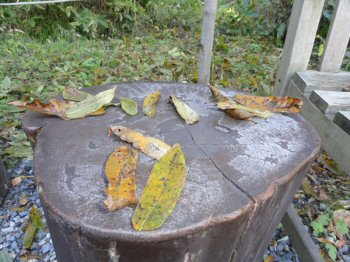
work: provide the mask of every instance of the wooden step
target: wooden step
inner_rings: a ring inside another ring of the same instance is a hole
[[[341,111],[336,113],[334,119],[334,123],[336,124],[343,130],[348,134],[350,135],[350,111]]]
[[[295,73],[292,78],[297,87],[304,93],[309,93],[315,90],[342,91],[350,86],[350,72],[341,72],[337,73],[323,72],[309,70]]]
[[[334,114],[339,111],[350,111],[350,92],[325,91],[319,90],[315,90],[311,93],[310,100],[310,101],[314,103],[321,111],[327,114]]]

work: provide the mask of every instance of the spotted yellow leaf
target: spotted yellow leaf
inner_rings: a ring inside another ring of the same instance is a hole
[[[176,144],[154,165],[148,180],[132,218],[132,223],[135,230],[152,230],[161,227],[174,209],[183,189],[186,177],[186,169],[185,158],[180,146],[181,145]]]
[[[144,100],[143,105],[143,110],[144,114],[150,117],[154,117],[156,113],[157,105],[157,103],[160,98],[160,92],[159,90],[157,91],[152,93],[148,95],[147,96]]]

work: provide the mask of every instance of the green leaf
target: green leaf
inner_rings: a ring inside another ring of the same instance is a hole
[[[319,235],[325,231],[325,230],[324,226],[320,223],[318,223],[320,222],[316,220],[314,221],[309,225],[313,228],[314,232],[314,234],[318,236]]]
[[[171,101],[174,105],[177,111],[181,117],[185,120],[186,124],[194,124],[194,123],[199,121],[199,117],[195,111],[188,105],[179,99],[175,96],[170,96]]]
[[[176,205],[177,201],[181,194],[185,182],[186,174],[186,169],[185,158],[180,146],[181,145],[176,144],[154,165],[148,180],[132,218],[132,223],[135,230],[152,230],[161,227],[165,221],[172,212]]]
[[[137,102],[129,98],[127,98],[121,97],[120,100],[122,109],[128,114],[131,115],[136,115],[138,113]]]
[[[116,88],[113,88],[108,90],[98,93],[98,94],[80,102],[70,107],[66,112],[66,117],[70,119],[74,119],[83,117],[89,115],[89,114],[94,112],[100,108],[104,105],[110,103],[114,97],[115,92]]]
[[[13,259],[9,253],[4,251],[0,251],[0,261],[3,262],[13,262]]]
[[[63,92],[62,94],[64,99],[79,102],[85,100],[93,96],[89,94],[89,93],[81,91],[77,89],[66,87]]]
[[[330,258],[334,261],[336,261],[337,254],[337,250],[335,246],[332,244],[328,243],[327,242],[325,246],[328,251],[328,254]]]
[[[343,235],[347,234],[349,233],[349,229],[346,224],[344,220],[342,218],[340,221],[339,219],[336,223],[336,228],[339,233]]]
[[[35,206],[34,205],[30,211],[29,222],[29,223],[25,231],[23,239],[23,246],[28,249],[31,248],[36,233],[38,229],[40,229],[42,226],[42,221],[40,215],[40,214]]]
[[[144,114],[150,117],[154,117],[156,113],[157,103],[160,98],[160,92],[159,90],[150,94],[144,99],[143,106],[143,110]]]

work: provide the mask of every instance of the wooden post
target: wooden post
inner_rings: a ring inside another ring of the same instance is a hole
[[[204,5],[205,3],[205,9],[203,17],[202,28],[201,41],[200,50],[199,73],[199,83],[208,83],[210,78],[210,69],[212,57],[212,52],[214,35],[215,23],[216,12],[217,6],[217,0],[205,0]]]
[[[295,0],[293,6],[288,28],[286,40],[285,41],[283,55],[280,63],[273,93],[276,95],[285,95],[289,79],[295,72],[306,70],[311,55],[312,49],[323,8],[324,0]]]
[[[8,180],[5,168],[1,158],[0,156],[0,205],[1,203],[3,198],[6,194],[8,190]]]
[[[319,70],[326,72],[339,72],[347,46],[349,41],[350,33],[350,0],[338,0],[337,5],[328,33],[324,51],[321,62]]]

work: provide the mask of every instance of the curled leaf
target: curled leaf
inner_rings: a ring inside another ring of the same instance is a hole
[[[97,110],[89,114],[90,116],[94,116],[103,115],[106,113],[105,109],[102,107]]]
[[[180,196],[185,182],[186,174],[186,169],[185,158],[180,146],[181,145],[176,144],[154,165],[148,180],[132,218],[132,223],[135,230],[152,230],[162,226],[175,207]]]
[[[217,105],[218,108],[223,109],[234,109],[243,110],[248,112],[254,116],[258,117],[265,118],[265,119],[271,116],[271,112],[266,110],[263,111],[245,106],[239,104],[234,101],[228,101],[226,102],[219,102]]]
[[[123,126],[110,126],[108,130],[121,138],[124,141],[131,143],[134,148],[139,149],[144,153],[158,160],[171,148],[170,146],[161,140],[157,139],[153,137],[145,136],[138,132]]]
[[[23,246],[26,248],[30,248],[32,244],[36,233],[38,229],[40,229],[42,226],[42,222],[41,217],[39,212],[35,206],[33,206],[30,211],[29,218],[29,223],[25,231],[23,239]]]
[[[284,97],[274,97],[276,96],[263,97],[241,94],[236,94],[234,97],[234,101],[242,105],[246,106],[250,108],[261,110],[268,110],[272,112],[289,113],[297,113],[301,111],[301,107],[303,103],[300,98]]]
[[[254,116],[253,114],[245,110],[239,109],[225,109],[224,112],[230,116],[236,119],[241,120],[249,119]],[[226,102],[230,101],[230,98],[226,96],[223,95],[216,87],[209,84],[208,85],[208,86],[211,92],[215,102],[219,103],[220,102]]]
[[[71,102],[62,101],[54,99],[50,99],[48,103],[41,102],[41,101],[37,99],[32,102],[14,101],[8,104],[11,104],[9,105],[20,106],[19,107],[42,113],[49,115],[54,115],[59,117],[63,119],[66,119],[66,113],[65,115],[66,110],[70,108],[70,107],[75,103]]]
[[[154,117],[156,113],[157,103],[160,98],[160,92],[159,90],[157,91],[152,93],[148,95],[147,96],[144,100],[143,105],[143,110],[144,114],[150,117]]]
[[[138,157],[138,151],[124,146],[123,146],[116,149],[109,157],[106,163],[106,176],[109,183],[108,187],[106,189],[107,198],[103,202],[103,203],[107,210],[112,211],[120,209],[127,206],[137,204],[136,185],[136,181],[135,181]]]
[[[188,105],[175,96],[170,96],[170,101],[172,102],[180,116],[185,120],[186,124],[194,124],[194,123],[199,121],[199,117],[195,111]]]
[[[106,90],[99,93],[73,105],[66,112],[66,117],[70,119],[74,119],[84,117],[94,112],[99,109],[104,105],[110,103],[114,97],[115,92],[115,88],[111,88],[113,89]]]
[[[81,91],[80,90],[68,87],[65,87],[64,91],[63,91],[62,95],[64,99],[78,102],[82,101],[93,96],[89,94],[89,93]]]
[[[137,104],[137,102],[129,98],[120,97],[120,101],[122,109],[128,114],[131,115],[136,115],[138,111]]]

